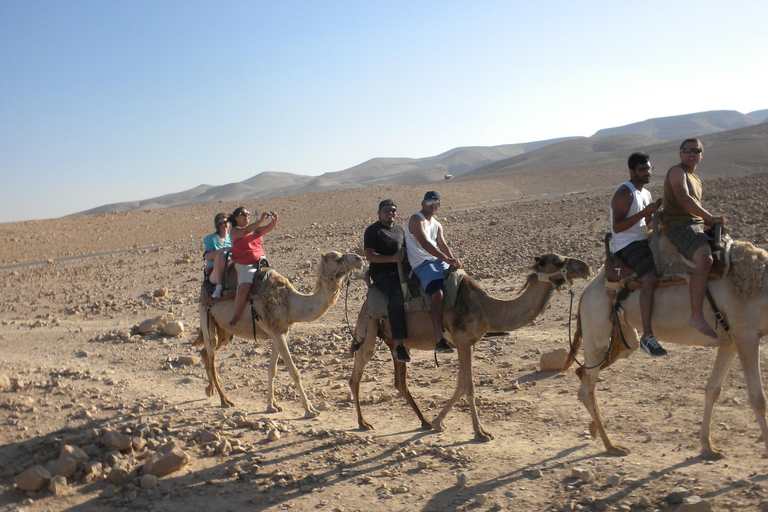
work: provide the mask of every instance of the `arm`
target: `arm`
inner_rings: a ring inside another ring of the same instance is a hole
[[[652,216],[661,204],[661,200],[651,203],[639,212],[631,216],[627,216],[633,201],[633,195],[629,188],[625,186],[621,186],[616,192],[611,200],[612,218],[612,228],[615,233],[619,233],[631,228],[644,218],[646,219],[647,227],[650,228],[648,224]]]
[[[461,261],[453,256],[452,252],[445,241],[443,235],[442,227],[438,227],[437,242],[438,246],[443,253],[448,255],[449,257],[444,261],[450,265],[458,269],[462,267]]]
[[[275,212],[266,212],[262,215],[262,219],[258,222],[260,223],[267,218],[271,218],[271,222],[266,225],[261,227],[257,226],[255,230],[261,236],[265,235],[272,231],[276,227],[278,220],[278,214]]]
[[[710,225],[717,222],[725,223],[725,217],[715,217],[707,211],[691,196],[687,183],[685,170],[680,167],[674,167],[668,172],[668,177],[674,193],[679,203],[686,211],[703,219],[706,224]]]
[[[264,212],[261,216],[258,221],[255,222],[244,227],[232,226],[230,233],[230,240],[236,240],[251,233],[259,228],[262,223],[269,217],[270,212]],[[273,225],[276,221],[276,213],[275,217],[272,223]],[[264,234],[261,231],[260,234]]]

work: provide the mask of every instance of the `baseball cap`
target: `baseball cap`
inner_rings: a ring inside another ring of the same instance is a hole
[[[384,199],[386,200],[382,200],[379,204],[378,209],[381,210],[385,207],[388,206],[396,207],[396,205],[393,200],[389,199]]]
[[[440,196],[438,192],[434,191],[427,191],[424,197],[424,200],[440,201]]]

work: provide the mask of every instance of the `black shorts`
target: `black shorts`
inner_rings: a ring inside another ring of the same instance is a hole
[[[617,254],[624,259],[633,271],[637,274],[638,278],[642,278],[652,272],[656,273],[656,270],[651,249],[648,240],[639,240],[632,243],[618,251]]]

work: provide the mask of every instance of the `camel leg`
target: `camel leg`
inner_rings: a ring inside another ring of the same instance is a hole
[[[718,348],[715,363],[711,374],[708,380],[705,391],[705,406],[700,434],[700,441],[702,448],[700,455],[703,459],[712,460],[722,459],[725,455],[723,452],[715,448],[711,441],[711,424],[714,405],[720,396],[722,384],[729,371],[737,352],[734,344],[728,344]],[[763,419],[765,415],[764,400],[763,402]],[[745,378],[747,373],[746,365],[744,366]],[[749,381],[747,381],[749,388]]]
[[[272,343],[272,349],[270,352],[270,360],[268,368],[268,396],[266,413],[275,413],[283,410],[276,402],[274,394],[274,383],[276,375],[277,363],[279,355],[279,352],[274,341]]]
[[[421,428],[428,430],[432,430],[432,424],[426,419],[410,393],[407,383],[407,364],[396,360],[393,352],[392,356],[394,365],[394,381],[395,387],[405,399],[412,408],[421,422]]]
[[[738,352],[740,360],[744,373],[747,386],[749,402],[756,416],[767,451],[768,449],[768,424],[766,421],[766,402],[761,379],[759,363],[760,359],[760,353],[759,338],[755,337],[751,337],[741,341]]]
[[[298,392],[305,410],[304,418],[313,418],[319,416],[319,411],[314,408],[307,396],[302,383],[300,374],[293,361],[287,345],[287,333],[279,333],[273,339],[273,345],[278,351],[280,356],[283,360]]]
[[[464,381],[465,395],[469,405],[476,441],[484,442],[488,442],[494,438],[492,434],[486,431],[480,421],[475,401],[475,392],[473,378],[473,363],[472,359],[473,351],[472,345],[468,348],[460,349],[458,354],[459,360],[459,372],[466,375]]]
[[[215,353],[217,346],[217,336],[227,335],[213,322],[207,322],[207,315],[201,315],[201,320],[206,317],[205,326],[201,328],[204,340],[204,350],[205,354],[202,353],[209,381],[206,391],[207,396],[212,396],[214,387],[220,396],[220,403],[222,408],[234,407],[234,403],[226,397],[220,385],[215,365]],[[200,321],[202,326],[204,322]]]
[[[437,431],[444,431],[445,429],[443,422],[450,410],[466,392],[465,379],[473,377],[470,375],[466,375],[465,358],[464,349],[457,347],[458,351],[459,370],[457,380],[457,387],[452,396],[438,415],[432,422],[432,428]],[[468,371],[472,370],[470,364]],[[469,356],[471,363],[471,352]]]
[[[374,319],[367,319],[366,311],[364,307],[359,314],[355,332],[355,340],[363,339],[363,342],[359,349],[354,353],[354,364],[352,374],[349,381],[350,389],[354,400],[357,413],[359,429],[363,430],[370,430],[375,427],[364,418],[360,402],[360,384],[365,367],[372,357],[375,351],[377,326],[377,321]]]

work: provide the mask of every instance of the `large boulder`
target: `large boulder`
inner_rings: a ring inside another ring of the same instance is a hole
[[[35,465],[15,477],[14,481],[18,489],[25,491],[38,491],[50,484],[51,476],[50,472],[40,465]]]
[[[180,469],[189,463],[190,458],[188,454],[182,450],[179,446],[174,443],[169,443],[158,448],[157,452],[149,458],[143,467],[143,473],[161,477]]]

